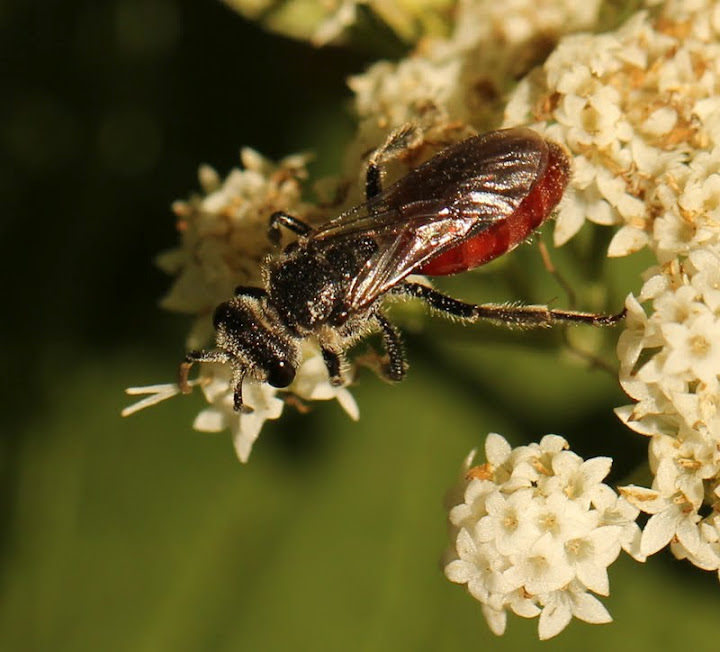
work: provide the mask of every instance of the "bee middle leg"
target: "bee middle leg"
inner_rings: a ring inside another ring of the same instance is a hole
[[[403,380],[407,372],[407,364],[401,337],[399,330],[381,313],[377,312],[373,316],[380,327],[387,360],[383,365],[383,373],[388,380],[395,381],[399,381]]]

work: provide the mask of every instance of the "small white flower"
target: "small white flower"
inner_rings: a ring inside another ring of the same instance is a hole
[[[475,535],[479,541],[491,543],[501,555],[524,554],[541,534],[538,525],[538,513],[540,508],[533,498],[533,491],[529,489],[516,491],[508,496],[497,490],[485,497],[485,508],[488,514],[480,519],[475,528]]]
[[[276,396],[277,390],[266,384],[248,380],[243,383],[243,397],[245,404],[252,412],[238,412],[234,410],[233,392],[230,381],[230,372],[226,365],[214,365],[205,365],[204,372],[206,380],[201,385],[205,396],[210,406],[198,415],[193,425],[196,430],[207,432],[219,432],[226,429],[231,429],[234,447],[240,461],[247,462],[253,445],[265,420],[279,419],[285,403]]]
[[[468,482],[464,492],[461,494],[462,498],[462,502],[449,506],[449,522],[458,528],[464,527],[474,529],[481,518],[488,514],[487,507],[487,500],[489,495],[495,491],[495,484],[490,480],[482,480],[474,478]]]
[[[681,374],[685,372],[707,383],[715,380],[720,373],[720,318],[705,310],[702,314],[695,315],[682,324],[674,323],[664,323],[661,329],[668,345],[669,351],[664,367],[664,374]]]
[[[658,334],[654,344],[661,346],[668,344],[668,338],[663,329],[667,324],[682,324],[708,310],[705,306],[697,300],[698,294],[692,285],[683,284],[679,287],[669,287],[655,296],[653,304],[654,312],[652,319],[652,325],[657,327],[652,334]],[[682,283],[686,283],[685,278]]]
[[[536,595],[558,590],[567,585],[575,577],[575,570],[568,562],[563,549],[550,533],[546,533],[536,540],[526,554],[517,557],[513,566],[505,572],[504,577],[508,584],[516,588],[523,587],[526,592],[531,594]]]
[[[571,451],[561,451],[553,458],[552,465],[553,475],[547,479],[546,484],[543,488],[547,493],[561,492],[569,499],[587,508],[598,488],[606,486],[602,482],[610,471],[612,460],[607,457],[597,457],[586,461]]]
[[[656,479],[655,485],[667,493],[678,491],[692,504],[695,509],[699,509],[704,498],[704,481],[717,476],[718,468],[716,457],[717,447],[713,442],[698,438],[677,439],[673,437],[657,435],[652,438],[650,449],[650,463]],[[693,431],[688,431],[689,436],[693,435]]]
[[[702,297],[704,302],[713,313],[717,314],[720,309],[720,247],[714,246],[706,249],[700,249],[689,253],[689,261],[694,268],[695,272],[692,276],[691,283],[696,292]]]
[[[668,544],[675,536],[690,551],[697,550],[699,546],[699,539],[698,524],[700,517],[691,503],[679,492],[671,493],[629,486],[621,489],[623,495],[632,503],[643,511],[652,515],[643,529],[640,548],[642,555],[648,556],[654,554]]]
[[[607,571],[607,567],[615,561],[621,551],[620,538],[620,526],[607,526],[603,527],[596,527],[583,536],[565,542],[565,553],[569,564],[574,567],[576,577],[589,590],[601,595],[609,595],[609,581]]]
[[[663,548],[675,537],[689,551],[694,554],[699,548],[699,540],[697,524],[700,519],[699,515],[693,510],[691,504],[683,499],[682,495],[678,494],[667,500],[666,508],[651,516],[644,529],[641,541],[641,552],[646,555],[651,555]]]
[[[593,498],[593,506],[598,510],[599,526],[606,525],[619,527],[621,530],[618,540],[623,550],[637,561],[645,561],[646,557],[640,551],[641,530],[636,521],[640,510],[623,497],[616,494],[614,490],[606,485],[596,488]]]
[[[491,546],[483,545],[477,545],[472,536],[466,530],[461,529],[455,542],[455,548],[459,558],[450,562],[445,568],[446,577],[453,582],[467,585],[469,591],[474,597],[482,602],[488,602],[492,594],[504,594],[510,589],[503,574],[506,566],[506,561],[496,554]]]
[[[572,617],[591,624],[603,624],[611,622],[612,618],[607,610],[598,599],[588,593],[581,583],[573,582],[566,590],[557,591],[541,596],[540,602],[543,606],[539,621],[538,632],[540,640],[546,640],[559,634],[569,623]]]
[[[241,151],[242,169],[233,169],[223,181],[205,166],[201,167],[199,180],[208,193],[192,196],[188,201],[175,201],[173,208],[178,220],[180,247],[158,257],[158,266],[176,277],[174,284],[160,303],[165,309],[206,316],[220,303],[231,297],[237,285],[257,285],[261,283],[260,262],[274,247],[267,237],[268,218],[275,210],[284,210],[304,214],[310,207],[300,202],[301,182],[306,176],[306,156],[288,156],[276,166],[248,147]]]
[[[595,520],[593,516],[587,509],[587,504],[583,505],[579,502],[568,498],[558,486],[547,492],[547,487],[543,487],[543,493],[546,493],[547,497],[540,509],[537,517],[538,527],[541,533],[546,534],[557,544],[562,544],[569,540],[587,535],[595,525]]]

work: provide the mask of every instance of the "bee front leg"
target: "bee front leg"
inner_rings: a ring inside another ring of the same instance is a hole
[[[245,406],[242,399],[242,384],[244,377],[244,370],[238,362],[236,358],[226,351],[220,350],[215,350],[211,351],[192,351],[188,353],[184,361],[181,363],[178,374],[178,385],[182,393],[187,394],[193,391],[188,380],[188,376],[190,369],[194,363],[217,363],[230,364],[232,369],[232,378],[230,384],[233,394],[233,403],[235,411],[246,413],[252,412],[252,408]]]
[[[188,380],[188,376],[190,369],[194,363],[210,363],[214,362],[221,363],[234,363],[234,358],[230,354],[222,350],[204,351],[195,350],[188,353],[183,361],[180,365],[178,373],[178,385],[182,393],[189,394],[192,390]]]

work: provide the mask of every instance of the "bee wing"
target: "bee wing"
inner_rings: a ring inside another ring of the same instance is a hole
[[[446,149],[361,206],[354,208],[316,230],[309,238],[319,240],[367,237],[375,243],[376,249],[349,287],[348,303],[355,310],[362,310],[407,276],[437,256],[513,214],[548,167],[548,145],[536,132],[522,128],[495,131],[468,139]]]

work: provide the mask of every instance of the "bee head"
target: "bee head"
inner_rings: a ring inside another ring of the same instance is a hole
[[[242,371],[242,376],[248,374],[277,388],[285,388],[293,382],[300,356],[298,342],[279,319],[274,310],[268,303],[266,296],[259,294],[243,294],[217,306],[213,316],[213,321],[216,331],[216,343],[218,348],[231,356]]]

